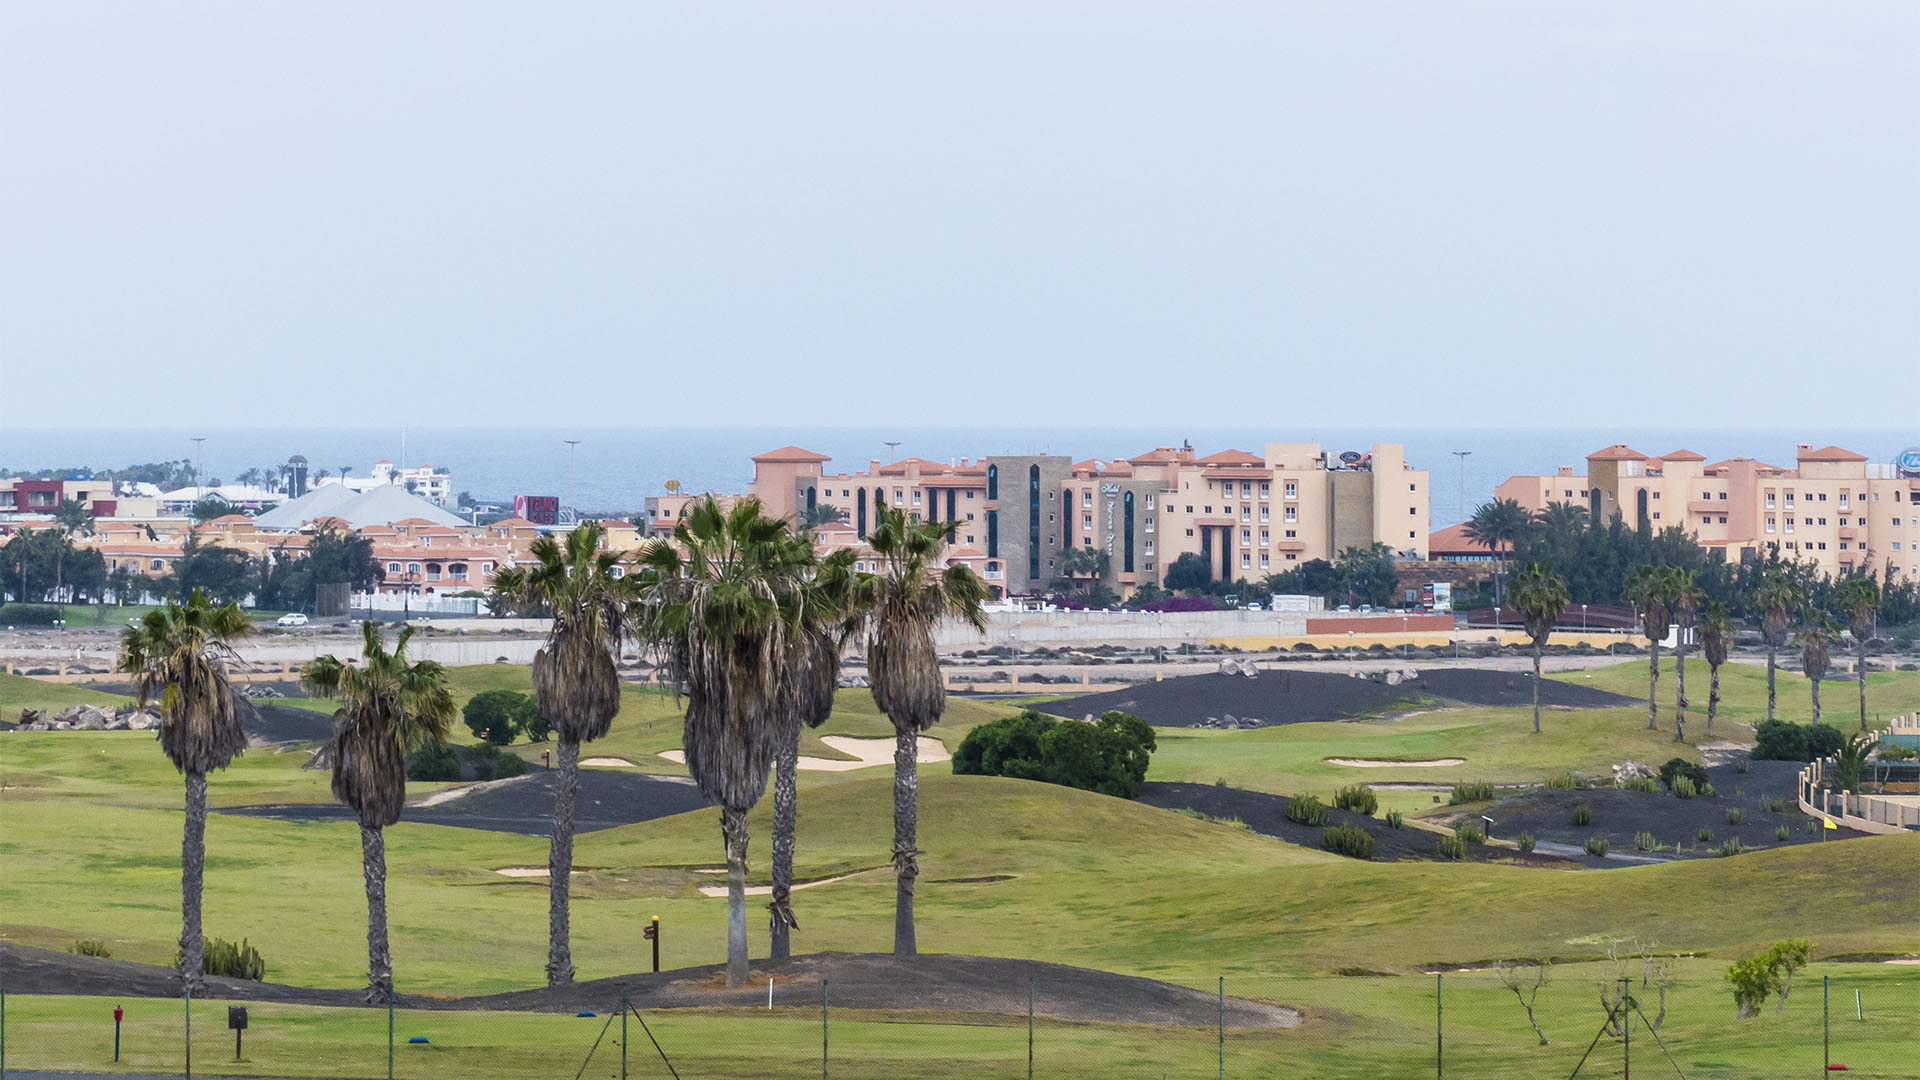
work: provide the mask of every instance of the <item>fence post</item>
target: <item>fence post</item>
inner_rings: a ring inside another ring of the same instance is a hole
[[[394,994],[390,985],[386,994],[388,1028],[387,1035],[387,1080],[394,1080]]]
[[[183,978],[183,1000],[185,1020],[184,1046],[185,1080],[191,1080],[192,1076],[191,1065],[191,1000],[192,986]]]
[[[1443,1076],[1443,974],[1436,971],[1436,1080]]]
[[[1830,988],[1830,977],[1823,975],[1823,1068],[1831,1065],[1830,1048],[1830,1014],[1829,1010]]]
[[[1224,976],[1220,976],[1218,984],[1217,1045],[1217,1076],[1222,1080],[1224,1076]]]
[[[1034,984],[1031,975],[1029,981],[1029,995],[1027,1057],[1027,1072],[1028,1080],[1033,1080],[1034,1068]]]
[[[627,1042],[628,1037],[627,1016],[630,1009],[628,990],[623,985],[620,1004],[622,1029],[621,1040],[621,1080],[627,1080],[628,1075]]]
[[[823,977],[822,986],[822,1079],[827,1080],[829,1073],[829,1014],[830,1006],[829,981]]]

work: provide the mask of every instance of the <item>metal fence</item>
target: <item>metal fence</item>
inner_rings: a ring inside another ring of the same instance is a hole
[[[1620,982],[1587,970],[1473,971],[1430,976],[1225,977],[1208,986],[1181,988],[1110,977],[956,985],[880,1002],[870,982],[851,994],[826,981],[773,977],[747,1007],[733,990],[721,1007],[647,1007],[659,987],[612,990],[590,1008],[536,1011],[479,1010],[403,997],[400,1007],[332,1007],[253,1001],[36,996],[0,996],[0,1073],[81,1075],[426,1078],[500,1077],[839,1078],[947,1077],[1050,1078],[1500,1078],[1664,1076],[1782,1080],[1839,1071],[1861,1078],[1920,1078],[1920,969],[1888,969],[1797,979],[1783,1007],[1769,1001],[1754,1017],[1739,1020],[1726,983],[1636,974]],[[575,1005],[601,993],[582,986]],[[720,988],[681,983],[686,994]]]

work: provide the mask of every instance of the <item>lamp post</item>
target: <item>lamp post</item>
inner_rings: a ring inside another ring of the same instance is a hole
[[[1463,523],[1468,519],[1465,512],[1466,496],[1464,474],[1464,458],[1470,455],[1473,451],[1452,451],[1451,453],[1459,460],[1459,519]]]
[[[196,450],[195,457],[195,481],[196,501],[204,496],[204,472],[202,466],[202,446],[206,437],[192,437],[191,441],[195,443]]]
[[[578,517],[575,507],[575,449],[581,440],[571,439],[564,440],[569,447],[569,481],[567,510],[577,525]]]

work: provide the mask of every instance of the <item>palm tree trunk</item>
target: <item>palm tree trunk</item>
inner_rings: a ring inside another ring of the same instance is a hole
[[[574,971],[570,956],[569,902],[575,803],[578,786],[579,741],[562,738],[559,744],[559,774],[552,821],[549,865],[550,895],[550,931],[549,958],[546,969],[549,986],[572,983]]]
[[[386,905],[386,871],[383,830],[362,824],[361,829],[363,852],[363,868],[368,906],[367,936],[369,960],[369,983],[366,999],[370,1004],[385,1004],[392,994],[392,961],[389,948]]]
[[[746,810],[723,806],[721,816],[722,832],[728,868],[728,917],[726,986],[743,986],[749,978],[749,962],[745,923],[745,879],[748,838]]]
[[[1866,686],[1866,672],[1867,668],[1866,651],[1866,641],[1862,640],[1857,643],[1858,658],[1857,666],[1860,730],[1867,731]]]
[[[1767,718],[1770,722],[1775,719],[1776,705],[1776,647],[1769,643],[1767,653],[1767,673],[1768,689]]]
[[[204,943],[202,929],[202,899],[204,875],[204,839],[207,810],[207,779],[204,772],[190,769],[185,774],[185,818],[182,849],[182,904],[183,926],[180,942],[180,963],[183,982],[192,995],[200,994],[203,984]]]
[[[894,815],[895,821],[893,854],[897,877],[894,955],[896,959],[911,958],[917,954],[914,914],[914,892],[918,869],[916,841],[917,823],[917,732],[909,728],[897,731],[896,739],[894,795]]]
[[[1713,727],[1720,698],[1719,691],[1719,664],[1710,665],[1710,690],[1707,713],[1706,734],[1708,739],[1713,738]]]
[[[1676,662],[1677,680],[1676,732],[1675,741],[1684,741],[1684,728],[1686,721],[1686,712],[1688,703],[1686,693],[1686,667],[1685,628],[1679,628],[1677,632]]]
[[[1541,730],[1540,715],[1540,682],[1542,675],[1542,663],[1543,645],[1540,641],[1535,643],[1533,662],[1534,676],[1532,693],[1533,703],[1533,732],[1538,734]]]
[[[798,728],[796,724],[792,739],[780,749],[776,759],[772,849],[772,897],[770,905],[771,960],[776,963],[788,960],[791,955],[790,932],[794,925],[790,903],[797,816],[797,772]]]
[[[1657,730],[1657,698],[1656,691],[1659,674],[1659,641],[1650,637],[1649,688],[1649,730]]]

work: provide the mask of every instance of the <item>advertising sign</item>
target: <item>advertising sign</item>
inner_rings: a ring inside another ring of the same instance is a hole
[[[559,500],[556,496],[517,495],[514,498],[514,514],[538,525],[555,525],[559,520]]]

